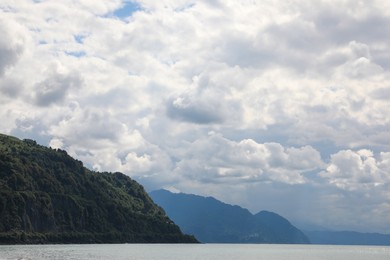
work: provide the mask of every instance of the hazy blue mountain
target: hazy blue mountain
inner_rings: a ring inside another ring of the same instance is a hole
[[[386,234],[372,233],[362,233],[351,231],[303,231],[309,238],[313,244],[319,244],[342,245],[381,245],[390,246],[390,235]]]
[[[160,207],[155,204],[140,184],[121,173],[100,173],[91,171],[85,168],[81,162],[72,158],[63,150],[49,148],[39,145],[33,140],[20,140],[14,137],[0,134],[0,244],[33,243],[103,243],[140,242],[144,243],[153,242],[165,243],[184,242],[197,242],[192,236],[183,235],[178,226],[171,221]]]
[[[308,238],[302,232],[292,225],[289,221],[275,213],[263,211],[253,215],[248,210],[238,206],[233,206],[219,201],[214,198],[180,193],[174,193],[164,190],[158,190],[150,193],[150,195],[157,204],[163,207],[168,216],[181,228],[184,233],[193,234],[199,241],[207,243],[289,243],[293,244],[304,243],[310,243]]]

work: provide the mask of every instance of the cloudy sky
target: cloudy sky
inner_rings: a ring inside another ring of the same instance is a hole
[[[23,138],[36,139],[40,144],[63,149],[92,169],[102,171],[120,171],[139,181],[149,191],[160,188],[215,197],[225,202],[243,206],[254,212],[265,209],[277,212],[295,223],[304,223],[334,229],[390,233],[390,2],[385,0],[277,0],[273,1],[239,0],[142,0],[133,2],[116,0],[1,0],[0,8],[0,132]]]

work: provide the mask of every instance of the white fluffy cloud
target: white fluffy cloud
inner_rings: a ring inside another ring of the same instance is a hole
[[[344,150],[332,155],[330,163],[325,172],[320,173],[321,176],[328,179],[329,183],[334,185],[341,189],[350,190],[355,190],[363,192],[368,192],[373,188],[389,184],[390,176],[389,174],[390,170],[388,163],[389,153],[382,152],[377,160],[371,151],[367,150],[360,150],[356,152],[349,150]]]
[[[5,0],[0,3],[0,100],[1,132],[34,139],[43,144],[64,149],[91,168],[104,171],[121,171],[138,180],[149,189],[169,187],[184,191],[215,196],[227,202],[240,204],[254,211],[266,208],[277,211],[295,220],[344,229],[361,227],[367,231],[380,231],[390,226],[387,217],[389,210],[389,137],[390,57],[389,53],[390,7],[386,1],[323,0],[319,1],[208,1],[204,0],[122,1],[42,1],[22,0],[17,2]]]
[[[246,139],[239,142],[234,142],[214,133],[212,133],[206,138],[198,139],[189,146],[187,153],[182,157],[186,158],[177,163],[175,171],[179,176],[188,175],[195,181],[204,182],[229,183],[231,184],[243,182],[266,182],[273,181],[291,184],[305,183],[307,181],[304,174],[315,169],[321,168],[323,164],[320,155],[316,150],[309,146],[297,148],[286,148],[277,143],[268,143],[260,144],[250,139]]]

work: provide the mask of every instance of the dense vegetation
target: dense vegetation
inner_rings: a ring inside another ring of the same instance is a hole
[[[81,162],[72,158],[63,150],[49,148],[39,145],[33,140],[20,140],[16,138],[0,134],[0,243],[91,243],[148,242],[197,242],[193,237],[182,234],[180,230],[152,200],[137,182],[120,173],[100,173],[91,171],[85,168]]]
[[[295,244],[305,244],[310,242],[304,233],[292,225],[289,221],[275,213],[266,211],[262,211],[254,215],[250,213],[247,209],[223,203],[211,197],[205,197],[188,194],[178,193],[175,194],[165,190],[160,190],[149,193],[156,203],[163,207],[170,218],[186,233],[195,235],[201,242],[210,243],[260,243]]]

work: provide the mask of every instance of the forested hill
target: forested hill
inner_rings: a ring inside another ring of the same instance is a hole
[[[100,173],[91,171],[85,168],[81,162],[71,158],[64,150],[52,149],[37,144],[32,140],[20,140],[16,138],[0,134],[0,243],[4,244],[27,243],[118,243],[125,242],[146,243],[153,242],[158,243],[197,242],[192,236],[183,235],[178,226],[169,219],[161,208],[157,206],[138,183],[121,173]]]

